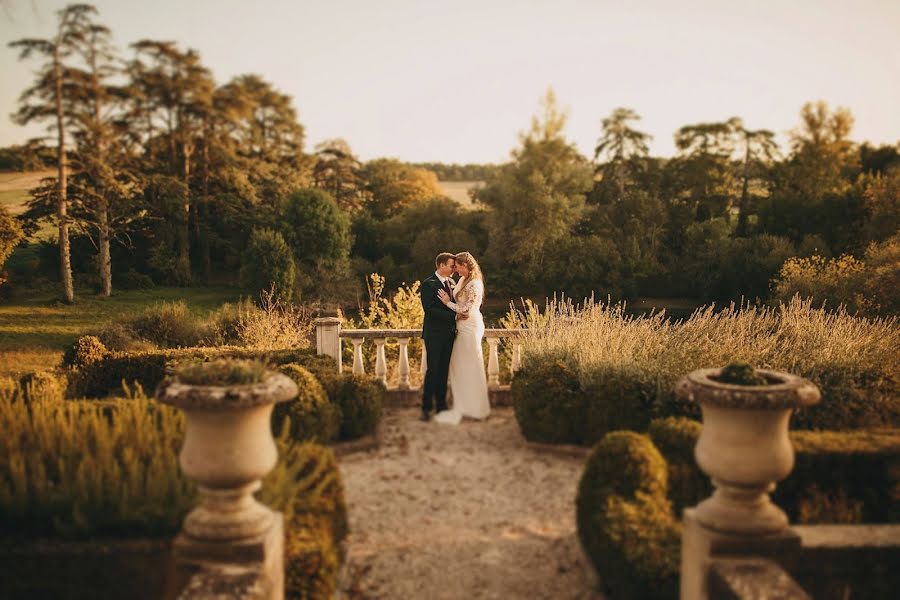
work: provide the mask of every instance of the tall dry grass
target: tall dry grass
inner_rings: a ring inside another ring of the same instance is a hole
[[[670,380],[698,368],[721,366],[735,360],[747,361],[755,366],[809,375],[825,364],[862,369],[876,368],[885,373],[900,373],[900,322],[897,317],[869,319],[853,316],[842,310],[831,312],[814,308],[811,302],[794,297],[789,302],[773,307],[731,305],[721,311],[712,306],[699,309],[686,320],[669,321],[663,312],[645,316],[627,315],[624,305],[589,301],[577,306],[565,298],[550,300],[543,310],[532,304],[510,314],[508,321],[528,328],[523,338],[523,359],[550,357],[570,360],[584,374],[599,365],[639,365]]]

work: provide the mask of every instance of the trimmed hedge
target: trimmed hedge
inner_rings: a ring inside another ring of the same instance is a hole
[[[340,440],[354,439],[375,433],[381,418],[386,392],[383,382],[377,377],[370,375],[338,374],[335,361],[331,356],[307,354],[297,358],[297,363],[311,372],[322,385],[332,403],[339,408],[341,415]]]
[[[667,474],[665,461],[647,436],[629,431],[615,431],[606,435],[589,455],[579,486],[576,504],[579,539],[600,577],[602,584],[614,598],[678,598],[680,526],[674,517],[667,496]]]
[[[301,360],[310,355],[311,350],[305,349],[262,352],[241,347],[221,346],[129,352],[111,352],[98,359],[69,371],[70,388],[70,397],[100,398],[121,393],[123,382],[130,386],[138,382],[144,390],[153,390],[165,377],[174,363],[184,360],[195,359],[206,361],[221,358],[263,359],[272,364],[279,366]]]
[[[655,378],[634,365],[602,365],[580,376],[572,365],[560,360],[534,360],[518,371],[512,381],[511,391],[516,417],[523,435],[530,441],[553,443],[594,444],[611,430],[645,430],[650,421],[658,386]]]
[[[699,405],[676,397],[672,390],[679,377],[656,370],[657,366],[633,363],[596,365],[579,368],[574,362],[553,357],[531,355],[512,379],[511,392],[517,420],[524,436],[527,440],[548,443],[592,445],[610,431],[620,429],[645,431],[652,419],[670,417],[686,417],[698,421],[702,418]],[[900,427],[900,375],[890,373],[879,367],[863,369],[849,364],[818,364],[812,372],[799,374],[808,378],[820,388],[822,400],[819,404],[796,411],[791,418],[791,429],[816,430],[863,430],[885,427]]]
[[[548,443],[580,443],[582,439],[582,429],[585,403],[584,396],[577,374],[571,366],[562,360],[526,361],[514,376],[511,385],[511,395],[517,421],[524,437],[529,441]]]
[[[298,397],[290,401],[276,404],[273,414],[273,430],[279,433],[286,424],[291,438],[298,441],[313,440],[323,443],[328,443],[336,439],[340,430],[341,416],[339,408],[329,400],[323,387],[313,374],[299,365],[292,363],[281,367],[280,371],[295,381],[299,390]]]
[[[772,495],[773,501],[785,510],[793,523],[873,523],[898,522],[900,517],[900,431],[893,430],[831,432],[821,431],[795,431],[790,433],[795,452],[795,467],[787,479],[779,483]],[[684,507],[694,505],[711,494],[711,484],[695,463],[694,448],[703,425],[687,419],[668,418],[651,422],[648,434],[668,462],[669,497],[679,514]]]
[[[64,353],[63,358],[63,365],[71,367],[82,367],[102,359],[108,352],[107,348],[98,337],[89,335],[78,338]]]
[[[349,531],[343,485],[337,462],[331,449],[312,443],[285,445],[286,437],[280,436],[281,456],[279,467],[265,479],[261,501],[276,508],[284,513],[286,527],[285,546],[285,597],[289,599],[320,600],[332,599],[336,590],[338,569],[343,557],[343,543]]]

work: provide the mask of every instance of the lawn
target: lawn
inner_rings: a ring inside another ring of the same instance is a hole
[[[86,290],[76,290],[77,298],[76,304],[67,306],[58,301],[59,294],[56,289],[50,288],[33,291],[18,290],[12,299],[0,301],[0,375],[20,375],[24,373],[51,368],[58,363],[66,346],[74,341],[77,337],[111,322],[126,319],[141,312],[145,307],[162,301],[185,300],[193,313],[203,317],[225,302],[237,300],[240,294],[235,288],[219,287],[176,288],[161,287],[149,290],[119,291],[109,298],[101,298]]]

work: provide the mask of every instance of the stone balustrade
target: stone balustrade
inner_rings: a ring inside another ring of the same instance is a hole
[[[421,329],[343,329],[339,318],[330,317],[317,319],[316,324],[317,354],[334,356],[337,370],[342,371],[342,340],[347,339],[353,346],[352,373],[357,374],[368,373],[362,346],[368,341],[376,345],[375,364],[368,367],[374,375],[383,380],[389,391],[407,392],[414,389],[410,383],[410,368],[409,345],[411,340],[421,337]],[[489,389],[493,391],[501,391],[508,387],[500,384],[500,370],[499,349],[501,342],[506,341],[511,345],[510,373],[517,371],[521,363],[522,349],[517,339],[524,330],[516,329],[490,328],[485,330],[484,338],[488,346],[488,356],[486,370]],[[398,381],[395,386],[390,386],[385,348],[388,340],[396,340],[399,345],[399,356],[397,365]],[[423,343],[420,362],[420,372],[423,376],[428,361]]]

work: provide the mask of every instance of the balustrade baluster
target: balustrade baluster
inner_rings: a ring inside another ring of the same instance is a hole
[[[499,338],[486,338],[489,346],[488,373],[488,387],[495,388],[499,386],[499,359],[498,354]]]
[[[362,345],[365,341],[364,338],[351,338],[351,342],[354,347],[353,362],[353,366],[352,370],[353,374],[364,374],[365,372],[362,349]]]
[[[387,385],[387,373],[385,351],[386,338],[375,338],[374,340],[377,346],[375,369],[375,376],[379,378]]]
[[[408,350],[409,338],[398,338],[399,348],[399,389],[404,390],[408,390],[410,386],[409,385],[410,371],[408,357]]]
[[[513,347],[511,363],[510,368],[511,374],[515,374],[519,370],[521,363],[521,352],[522,344],[513,342]]]

